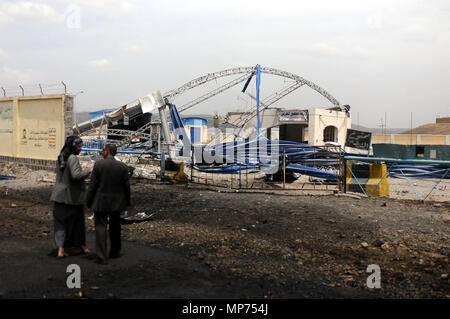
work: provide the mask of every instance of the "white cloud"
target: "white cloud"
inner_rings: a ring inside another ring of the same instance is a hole
[[[4,12],[3,11],[1,5],[0,7],[0,27],[5,24],[6,24],[14,22],[14,19],[8,15]]]
[[[89,62],[89,66],[90,65],[94,67],[103,67],[108,65],[111,63],[106,59],[98,59],[94,60],[92,60]]]
[[[111,0],[94,0],[96,1],[88,0],[69,0],[68,3],[80,5],[82,10],[85,9],[91,9],[110,18],[114,19],[123,17],[125,15],[131,15],[137,13],[138,11],[135,5],[129,1]]]
[[[253,14],[271,16],[291,16],[306,12],[335,11],[339,11],[365,9],[369,7],[375,8],[384,7],[392,0],[342,0],[338,1],[334,0],[317,0],[313,1],[307,0],[286,0],[278,1],[275,6],[272,0],[247,1],[237,0],[218,1],[202,0],[190,1],[178,0],[157,2],[155,5],[159,8],[157,11],[161,11],[185,15],[198,14],[215,14],[220,13],[234,14],[238,12],[241,14]]]
[[[31,83],[32,83],[33,76],[32,75],[33,71],[29,69],[25,70],[16,69],[7,67],[4,67],[0,68],[0,77],[4,83],[20,84]]]
[[[437,35],[437,33],[433,31],[431,27],[426,25],[415,23],[413,24],[407,25],[404,29],[402,33],[405,40],[419,42],[430,42],[436,39]]]
[[[403,41],[426,42],[431,42],[437,39],[441,34],[446,33],[450,25],[448,18],[448,14],[444,14],[446,9],[438,6],[430,5],[431,2],[413,2],[408,6],[395,6],[383,8],[378,10],[374,10],[367,16],[366,23],[368,28],[385,35],[395,37],[399,40]]]
[[[125,49],[128,51],[136,53],[143,52],[145,49],[142,45],[138,44],[129,44],[131,45],[127,45],[126,44]]]
[[[347,58],[367,58],[370,54],[368,50],[364,48],[359,45],[350,46],[346,45],[341,46],[337,46],[326,43],[320,42],[322,43],[315,43],[303,49],[308,52],[312,55],[318,57],[324,57]]]
[[[36,22],[44,24],[62,23],[65,18],[64,14],[60,14],[52,7],[48,5],[43,3],[27,1],[23,1],[15,2],[8,1],[0,4],[0,18],[6,19],[4,21],[8,22],[21,21],[29,21]]]
[[[134,53],[140,53],[146,51],[149,47],[148,41],[140,40],[136,40],[132,41],[124,41],[120,43],[120,47],[121,46],[123,50]]]
[[[0,49],[0,60],[3,59],[7,58],[8,56],[6,52],[1,48]]]
[[[384,23],[382,15],[381,15],[378,13],[374,13],[370,15],[369,16],[367,19],[367,26],[371,29],[379,30],[383,28]]]

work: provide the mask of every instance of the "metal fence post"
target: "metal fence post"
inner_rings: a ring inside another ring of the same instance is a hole
[[[283,146],[283,189],[285,189],[286,177],[286,172],[285,170],[286,166],[285,153],[285,149]]]
[[[163,150],[161,158],[161,180],[164,177],[165,173],[165,153]]]
[[[194,162],[194,145],[191,145],[191,182],[193,182],[193,178]]]

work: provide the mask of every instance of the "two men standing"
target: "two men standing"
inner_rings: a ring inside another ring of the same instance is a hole
[[[130,187],[128,173],[128,167],[114,158],[117,152],[117,147],[113,144],[107,144],[103,151],[103,159],[96,162],[91,174],[91,179],[86,198],[86,205],[88,209],[94,212],[95,227],[96,235],[96,262],[102,264],[106,264],[109,258],[117,258],[120,256],[121,244],[121,232],[120,215],[130,204]],[[109,217],[110,251],[109,256],[107,253],[107,229],[108,219]]]

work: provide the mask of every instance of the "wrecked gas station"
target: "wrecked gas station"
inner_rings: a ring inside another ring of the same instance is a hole
[[[124,288],[89,269],[86,281],[93,287],[103,287],[79,292],[83,295],[105,298],[114,291],[118,297],[217,298],[361,297],[366,298],[391,297],[448,297],[448,221],[450,166],[448,145],[419,145],[421,152],[416,152],[418,145],[400,146],[392,143],[373,143],[372,133],[353,129],[350,105],[343,105],[324,89],[298,75],[277,69],[257,65],[214,72],[187,82],[176,89],[164,92],[158,89],[124,105],[101,111],[92,110],[90,120],[75,122],[73,95],[67,93],[47,95],[0,97],[0,189],[2,193],[0,208],[4,217],[0,222],[4,244],[0,248],[13,266],[17,261],[8,251],[6,244],[27,246],[32,239],[35,251],[44,249],[51,233],[51,204],[46,201],[55,179],[56,159],[68,135],[78,135],[84,140],[80,160],[82,167],[92,167],[106,143],[114,143],[118,149],[116,157],[130,168],[134,209],[122,216],[123,234],[129,254],[143,254],[142,260],[135,256],[108,267],[134,269],[124,276],[131,284]],[[185,111],[237,85],[254,102],[247,110],[230,112],[207,119],[200,116],[184,115]],[[72,292],[58,290],[52,281],[39,288],[40,279],[30,276],[25,279],[28,292],[12,288],[12,282],[7,281],[6,297],[74,297]],[[285,108],[278,101],[300,87],[308,87],[325,98],[329,106]],[[229,77],[234,79],[182,105],[177,105],[176,97],[195,87]],[[367,289],[367,267],[375,260],[382,265],[384,279],[382,291]],[[290,85],[270,95],[263,94],[265,75],[290,79]],[[94,221],[87,216],[88,242],[92,245]],[[32,252],[26,262],[46,262]],[[177,287],[185,278],[193,288]],[[251,85],[256,91],[256,97],[246,91]],[[144,279],[155,283],[150,291]],[[404,275],[398,269],[410,269]],[[164,279],[156,282],[155,275]],[[0,265],[3,271],[10,266]]]

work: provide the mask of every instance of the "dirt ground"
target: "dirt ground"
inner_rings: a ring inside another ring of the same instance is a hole
[[[415,201],[386,198],[353,198],[333,195],[316,195],[287,192],[247,192],[189,184],[172,185],[144,179],[132,179],[132,198],[137,212],[153,214],[149,221],[122,225],[123,256],[104,265],[97,265],[85,256],[71,256],[61,261],[47,255],[52,249],[53,224],[52,205],[49,199],[53,186],[50,173],[32,171],[24,176],[31,182],[0,181],[0,295],[4,298],[442,298],[450,298],[449,266],[450,246],[450,201],[420,203]],[[70,264],[79,264],[82,272],[82,292],[66,287],[66,267]],[[381,272],[381,289],[369,289],[366,284],[368,275],[367,267],[372,264],[380,265]],[[94,251],[95,243],[93,220],[86,215],[88,246]]]

